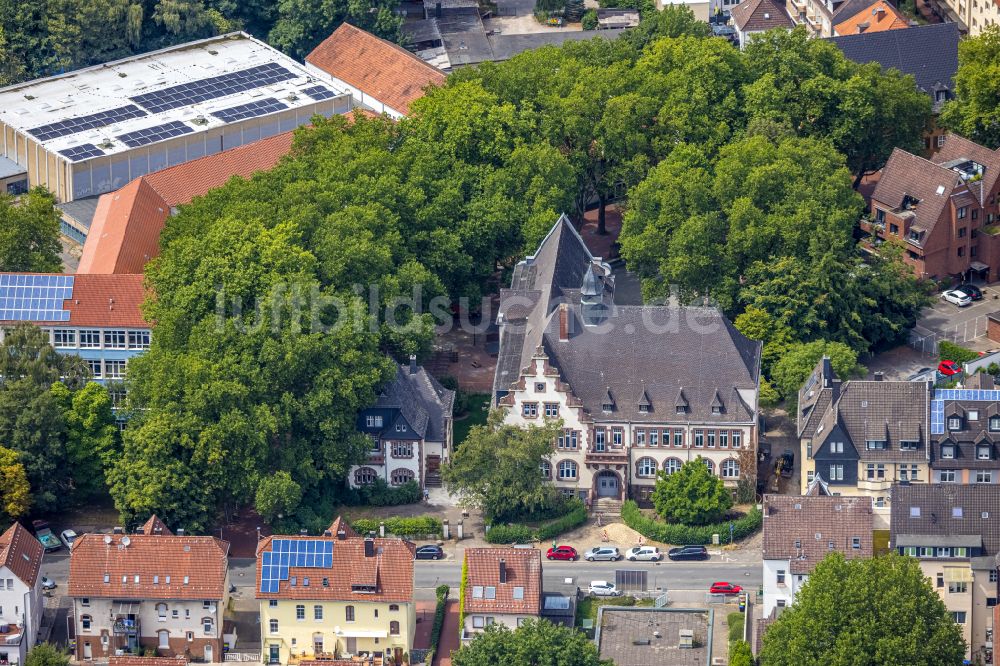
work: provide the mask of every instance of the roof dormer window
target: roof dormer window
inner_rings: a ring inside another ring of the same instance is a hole
[[[954,455],[955,451],[954,449],[954,445],[949,444],[941,446],[941,459],[954,459]]]
[[[991,416],[989,419],[989,430],[992,432],[996,432],[1000,431],[1000,416]]]
[[[649,405],[639,405],[639,412],[644,414],[649,413],[650,410]]]
[[[957,416],[953,416],[948,418],[948,429],[952,431],[957,431],[961,430],[961,418]]]
[[[990,460],[991,458],[990,446],[987,444],[978,444],[977,447],[977,460]]]

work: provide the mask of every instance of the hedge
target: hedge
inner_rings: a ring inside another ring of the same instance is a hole
[[[497,525],[492,526],[485,536],[487,542],[493,544],[525,543],[535,541],[546,541],[582,525],[587,521],[588,515],[585,505],[578,500],[573,500],[569,511],[561,516],[543,524],[536,529],[523,524]]]
[[[960,365],[978,358],[979,354],[972,350],[965,348],[946,340],[941,340],[938,345],[939,353],[939,360],[951,360]]]
[[[430,645],[429,650],[425,659],[425,664],[431,664],[437,649],[445,617],[447,605],[447,601],[450,590],[449,585],[441,585],[436,588],[436,593],[437,601],[430,640]]]
[[[352,522],[352,526],[358,533],[363,535],[372,532],[378,534],[379,524],[384,522],[387,534],[392,534],[399,537],[416,537],[428,535],[434,535],[439,536],[443,534],[441,519],[426,516],[408,518],[400,517],[390,517],[383,519],[359,519]]]
[[[622,519],[625,524],[651,540],[663,543],[681,545],[702,545],[711,544],[713,534],[718,534],[723,542],[728,540],[730,532],[730,524],[734,525],[733,536],[734,540],[743,540],[759,530],[762,524],[762,513],[756,506],[746,515],[734,520],[706,526],[694,526],[666,523],[645,516],[633,500],[626,500],[623,505],[621,512]]]

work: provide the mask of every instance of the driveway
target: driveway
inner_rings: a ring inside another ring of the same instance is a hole
[[[917,348],[926,353],[936,353],[937,341],[947,340],[978,351],[984,351],[1000,345],[986,339],[987,323],[987,315],[1000,309],[1000,282],[982,288],[984,299],[961,308],[940,298],[929,308],[925,309],[918,321],[911,336],[911,343]]]

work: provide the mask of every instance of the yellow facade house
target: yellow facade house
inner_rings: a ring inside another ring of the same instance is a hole
[[[271,536],[260,541],[257,551],[257,597],[260,601],[262,660],[268,664],[299,664],[313,661],[367,657],[376,664],[402,664],[412,649],[416,622],[413,594],[414,544],[400,539],[361,537],[339,516],[321,537],[297,536]]]

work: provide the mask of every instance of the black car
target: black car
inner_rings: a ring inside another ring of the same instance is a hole
[[[444,558],[444,551],[440,546],[434,545],[426,545],[417,548],[415,552],[415,559],[420,559],[439,560]]]
[[[964,293],[970,297],[974,301],[982,300],[983,296],[982,291],[977,286],[970,284],[963,284],[955,289]]]
[[[673,548],[668,551],[669,560],[705,560],[709,559],[709,555],[705,546],[684,546],[682,547]]]

